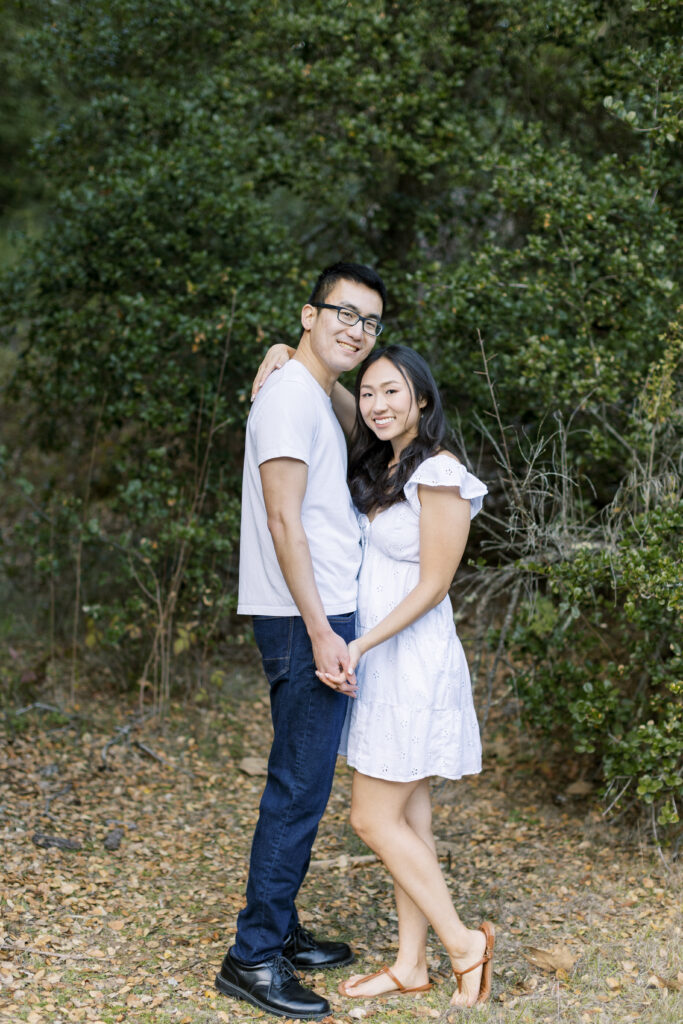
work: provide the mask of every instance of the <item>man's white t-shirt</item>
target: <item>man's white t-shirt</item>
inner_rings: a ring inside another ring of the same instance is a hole
[[[302,523],[309,544],[316,584],[327,616],[356,610],[357,573],[361,562],[360,533],[346,481],[347,455],[344,435],[332,409],[331,399],[306,368],[297,360],[291,360],[268,378],[253,404],[247,423],[243,480],[240,552],[238,614],[287,616],[299,614],[280,569],[269,530],[259,470],[259,466],[270,459],[286,457],[303,461],[308,467],[308,479],[301,512]]]

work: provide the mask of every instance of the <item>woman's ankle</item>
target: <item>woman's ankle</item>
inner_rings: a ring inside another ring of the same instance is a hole
[[[397,957],[392,970],[400,980],[404,983],[404,978],[408,981],[418,978],[420,979],[425,978],[428,974],[428,969],[426,957],[411,957],[407,958]]]
[[[480,929],[466,929],[464,934],[459,940],[458,944],[452,946],[449,950],[449,955],[453,968],[457,970],[461,970],[477,957],[472,956],[478,951],[480,945],[485,948],[486,942],[486,938]]]

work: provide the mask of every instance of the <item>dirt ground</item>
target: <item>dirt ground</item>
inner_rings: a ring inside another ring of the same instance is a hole
[[[249,847],[256,816],[270,734],[266,684],[253,658],[235,666],[230,691],[207,706],[174,705],[163,729],[135,725],[135,711],[93,695],[69,719],[38,708],[7,716],[0,749],[0,827],[3,883],[0,892],[0,1018],[1,1022],[207,1024],[274,1019],[215,991],[213,982],[242,904]],[[638,828],[605,824],[598,796],[569,750],[544,757],[514,722],[493,714],[484,736],[483,774],[458,783],[434,782],[434,823],[443,867],[462,918],[472,926],[489,917],[498,929],[492,1000],[475,1016],[476,1021],[678,1024],[683,1020],[683,918],[680,862],[661,857]],[[305,978],[333,1004],[328,1022],[447,1020],[453,981],[438,941],[431,936],[430,967],[435,988],[417,997],[352,1002],[336,994],[341,977],[392,962],[397,926],[387,874],[347,825],[351,774],[342,763],[314,851],[314,860],[299,901],[303,922],[317,934],[347,938],[358,954],[356,966]]]

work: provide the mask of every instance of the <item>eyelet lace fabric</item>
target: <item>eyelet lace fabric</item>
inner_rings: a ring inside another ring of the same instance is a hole
[[[481,772],[481,745],[466,658],[456,631],[449,597],[398,634],[366,653],[357,668],[358,696],[350,702],[339,751],[354,768],[367,775],[394,781],[410,781],[434,775],[452,779]],[[480,510],[487,487],[449,455],[441,454],[423,461],[405,485],[406,500],[379,513],[370,524],[366,515],[359,515],[364,557],[359,576],[358,609],[359,633],[365,633],[386,616],[419,581],[419,535],[420,507],[417,486],[458,486],[461,496],[470,500],[472,517]]]

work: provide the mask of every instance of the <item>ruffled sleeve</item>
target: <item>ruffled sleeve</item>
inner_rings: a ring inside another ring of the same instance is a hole
[[[455,486],[459,488],[461,497],[470,501],[470,515],[472,519],[482,508],[483,498],[487,493],[487,486],[468,471],[464,465],[451,456],[442,453],[427,459],[416,469],[404,486],[406,499],[412,508],[419,514],[420,508],[418,489],[419,484],[436,487]]]

